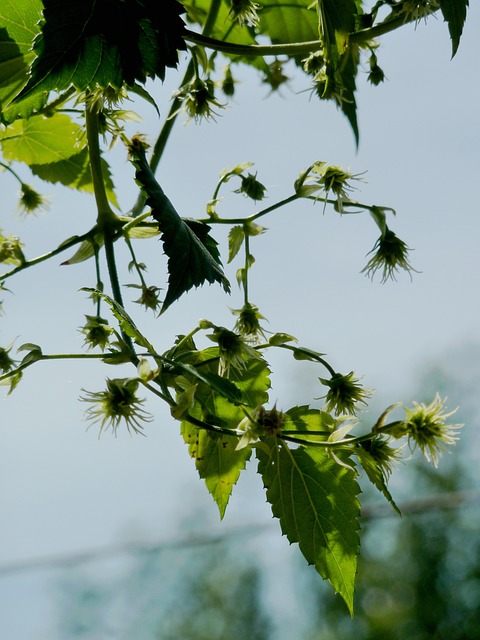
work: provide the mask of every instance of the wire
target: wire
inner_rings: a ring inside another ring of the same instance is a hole
[[[12,574],[37,570],[61,568],[121,555],[146,554],[154,554],[174,549],[185,549],[203,546],[221,544],[232,538],[240,536],[254,536],[273,530],[274,522],[267,523],[254,523],[229,528],[217,536],[209,534],[192,535],[181,538],[177,537],[153,544],[141,543],[134,543],[110,545],[75,553],[61,554],[30,559],[5,564],[0,567],[0,578]],[[464,491],[439,494],[421,499],[405,502],[401,507],[402,515],[426,514],[433,511],[457,508],[461,506],[467,506],[480,502],[480,491]],[[386,503],[362,508],[362,520],[368,520],[392,517],[396,515],[391,506]]]

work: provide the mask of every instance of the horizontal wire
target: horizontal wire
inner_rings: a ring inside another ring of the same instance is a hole
[[[174,538],[153,544],[143,543],[114,544],[79,552],[42,557],[14,562],[0,566],[0,578],[12,574],[40,570],[60,568],[91,562],[93,560],[122,555],[158,553],[170,550],[193,548],[199,546],[216,545],[238,536],[254,536],[273,529],[275,523],[272,521],[267,523],[254,523],[233,527],[216,536],[209,534],[193,535],[181,538]],[[427,514],[432,511],[450,509],[469,505],[480,502],[480,491],[464,491],[446,493],[403,503],[400,509],[403,515]],[[361,520],[370,520],[397,516],[388,503],[369,506],[362,507]]]

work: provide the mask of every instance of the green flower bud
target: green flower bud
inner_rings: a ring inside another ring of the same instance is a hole
[[[87,420],[100,424],[99,436],[104,428],[112,428],[115,435],[120,424],[124,420],[128,431],[142,434],[143,423],[152,421],[152,416],[141,408],[144,400],[138,398],[136,394],[139,383],[138,379],[128,379],[106,379],[107,389],[101,392],[91,392],[83,390],[86,394],[79,399],[84,402],[93,403],[91,407],[87,409],[85,413]]]
[[[259,19],[257,12],[261,7],[260,5],[250,0],[230,0],[231,8],[229,14],[232,20],[237,22],[242,26],[248,24],[254,27],[258,25]]]
[[[35,213],[48,208],[48,200],[36,191],[30,186],[28,184],[22,183],[21,188],[19,206],[21,212],[28,215],[29,214]]]
[[[460,424],[447,424],[446,420],[451,416],[456,413],[457,409],[449,412],[444,411],[446,399],[442,400],[438,394],[429,405],[414,402],[413,409],[405,408],[406,417],[403,423],[405,432],[408,437],[409,445],[413,448],[418,447],[427,460],[433,462],[434,466],[437,466],[440,454],[449,445],[455,445],[458,438],[457,431],[464,425]]]
[[[257,180],[255,175],[249,173],[247,176],[240,176],[241,180],[241,185],[239,189],[234,192],[242,194],[256,201],[262,200],[265,196],[266,187]]]
[[[380,236],[370,253],[375,252],[375,253],[361,272],[372,278],[379,269],[383,271],[381,283],[385,283],[388,278],[395,280],[395,272],[401,269],[405,270],[411,275],[410,271],[415,271],[410,264],[408,260],[408,253],[409,249],[404,241],[399,238],[387,227],[384,234]]]
[[[94,348],[98,346],[103,352],[109,344],[110,337],[113,331],[112,327],[108,326],[108,321],[98,316],[94,316],[86,315],[87,322],[81,330],[85,337],[84,343],[88,346],[89,349]]]
[[[372,390],[363,388],[358,382],[354,375],[353,371],[346,375],[335,373],[329,380],[320,378],[321,383],[330,388],[325,398],[325,410],[328,412],[335,412],[337,415],[342,414],[356,415],[356,405],[359,403],[367,404],[366,399],[370,398],[372,394]]]
[[[9,355],[11,348],[4,349],[0,347],[0,371],[3,375],[3,373],[7,373],[15,367],[15,362]]]

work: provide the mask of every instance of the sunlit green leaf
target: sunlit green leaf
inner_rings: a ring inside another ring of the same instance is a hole
[[[62,161],[79,153],[79,140],[82,129],[66,115],[58,113],[48,118],[40,115],[32,117],[26,120],[17,120],[0,132],[0,143],[2,147],[4,157],[8,160],[40,165]]]
[[[181,433],[188,446],[189,454],[195,461],[196,468],[200,477],[205,480],[206,487],[219,508],[220,517],[223,518],[233,487],[236,483],[251,454],[251,450],[247,448],[235,450],[240,438],[212,432],[200,429],[185,421],[181,424]]]
[[[264,441],[270,449],[269,455],[263,448],[257,447],[258,469],[266,488],[267,500],[271,504],[273,515],[279,519],[283,533],[291,543],[297,541],[304,556],[344,599],[351,613],[353,609],[354,584],[359,550],[359,523],[360,507],[357,496],[360,491],[354,472],[338,464],[323,449],[302,447],[292,450],[274,438],[269,438]]]
[[[3,0],[0,4],[0,121],[11,122],[19,115],[28,116],[35,108],[39,108],[45,101],[47,93],[41,93],[30,101],[8,108],[9,104],[26,83],[28,78],[28,69],[34,58],[31,48],[35,36],[38,32],[37,24],[41,14],[42,4],[39,0]]]

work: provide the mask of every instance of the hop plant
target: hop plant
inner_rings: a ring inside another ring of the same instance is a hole
[[[432,462],[437,467],[441,452],[448,446],[455,445],[458,438],[457,431],[464,425],[460,424],[447,424],[447,419],[456,413],[457,409],[447,412],[445,408],[446,399],[442,399],[437,393],[434,399],[429,405],[414,402],[413,409],[405,408],[406,416],[404,423],[405,434],[412,449],[418,447],[427,460]]]
[[[257,26],[259,22],[258,11],[261,7],[259,4],[250,0],[230,0],[231,7],[230,14],[232,20],[238,22],[242,27],[245,23],[253,26]]]
[[[110,337],[113,331],[112,327],[108,326],[108,321],[98,316],[94,316],[86,315],[87,323],[81,328],[81,332],[85,335],[84,343],[91,349],[98,346],[103,352],[109,343]]]
[[[263,329],[260,324],[260,320],[265,318],[261,315],[257,307],[247,302],[240,310],[233,310],[234,315],[238,316],[234,329],[238,333],[248,342],[254,344],[259,342],[260,338],[265,339],[265,334]]]
[[[202,119],[214,119],[214,115],[219,115],[215,112],[215,108],[222,108],[226,107],[216,99],[214,82],[210,78],[204,79],[196,77],[193,80],[174,93],[174,97],[180,100],[190,120],[193,119],[198,122]]]
[[[26,215],[35,214],[48,208],[49,204],[47,199],[26,183],[21,183],[20,193],[19,208],[21,213]]]
[[[91,392],[84,390],[85,395],[80,398],[82,402],[87,402],[93,404],[85,412],[87,420],[93,423],[99,423],[99,436],[105,428],[111,428],[116,436],[120,423],[125,422],[128,431],[142,434],[143,423],[152,421],[153,417],[142,408],[144,400],[138,398],[136,393],[139,385],[139,380],[135,378],[128,378],[124,379],[107,379],[107,389],[100,392]]]
[[[261,200],[265,197],[266,187],[261,183],[257,179],[257,174],[254,175],[249,173],[247,176],[241,175],[241,185],[239,189],[234,192],[236,193],[243,194],[248,197],[255,201]]]
[[[385,232],[377,241],[370,253],[375,253],[361,272],[372,278],[373,278],[377,271],[382,270],[382,283],[386,282],[389,278],[395,280],[395,274],[400,268],[410,273],[415,270],[410,264],[408,258],[409,249],[404,241],[397,237],[398,236],[387,227]]]
[[[260,357],[259,353],[250,345],[246,341],[242,336],[223,327],[215,326],[213,333],[207,337],[218,344],[220,360],[219,363],[219,375],[224,375],[228,376],[231,369],[243,370],[246,366],[246,362],[251,359]]]
[[[320,378],[320,382],[330,388],[325,397],[325,410],[329,412],[333,412],[338,415],[343,414],[356,415],[357,405],[360,403],[366,404],[367,399],[371,397],[372,393],[372,389],[365,389],[354,376],[353,371],[346,375],[336,373],[329,379]]]

